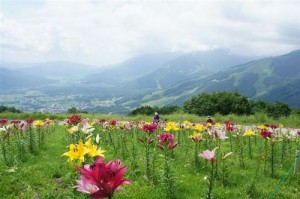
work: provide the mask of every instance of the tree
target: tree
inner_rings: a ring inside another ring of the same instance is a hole
[[[278,118],[282,116],[289,116],[292,110],[291,109],[288,105],[282,102],[277,102],[274,104],[269,104],[267,108],[267,112],[268,116],[275,118]]]
[[[71,107],[73,108],[68,109],[68,113],[70,114],[74,114],[78,113],[78,109],[75,107]]]
[[[216,92],[208,94],[206,93],[199,94],[198,96],[194,96],[189,100],[184,103],[184,107],[183,107],[185,112],[198,115],[213,115],[217,113],[219,113],[223,115],[227,115],[231,113],[238,114],[238,115],[245,114],[250,114],[251,112],[251,107],[247,97],[241,95],[235,91],[233,92],[227,92],[224,91],[220,92]]]
[[[8,112],[17,113],[21,113],[22,111],[17,109],[14,107],[8,107],[1,105],[0,106],[0,113],[3,112]]]

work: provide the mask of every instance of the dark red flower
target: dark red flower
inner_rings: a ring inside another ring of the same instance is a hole
[[[139,129],[145,132],[150,134],[156,131],[158,127],[157,126],[156,124],[146,124],[141,128]]]
[[[109,125],[114,126],[118,123],[117,122],[116,120],[111,120],[110,122],[109,120]]]
[[[78,182],[77,189],[79,191],[87,193],[90,193],[90,197],[97,199],[99,198],[112,197],[112,196],[116,190],[120,189],[120,186],[126,184],[130,184],[130,180],[122,179],[128,167],[122,167],[122,160],[111,161],[105,164],[102,157],[98,157],[95,161],[93,165],[86,165],[83,167],[77,167],[77,169],[81,174],[81,179],[76,182]],[[86,189],[87,187],[91,187],[87,190]],[[98,189],[94,187],[98,187]]]
[[[164,132],[164,133],[161,134],[156,137],[159,139],[159,147],[162,149],[166,149],[166,148],[170,149],[174,149],[177,145],[177,143],[174,143],[175,139],[175,136],[172,134]]]
[[[69,116],[67,120],[67,123],[71,125],[76,125],[80,123],[81,121],[82,120],[80,115],[71,115],[73,116]]]
[[[230,132],[232,132],[234,129],[234,123],[230,121],[225,121],[226,130]]]
[[[105,123],[107,121],[104,119],[100,119],[97,121],[101,124]]]
[[[273,124],[265,124],[264,126],[268,127],[272,129],[274,129],[278,128],[278,126]]]
[[[18,124],[22,122],[19,120],[13,120],[9,123],[13,124],[17,125]]]
[[[300,129],[298,132],[297,130],[297,135],[299,135],[300,137]]]
[[[7,123],[9,121],[6,119],[0,119],[0,124],[3,125]]]
[[[262,130],[260,134],[263,138],[273,138],[274,136],[275,135],[271,132],[264,130]]]
[[[34,120],[33,118],[29,118],[27,120],[26,118],[26,122],[29,124],[32,124]]]

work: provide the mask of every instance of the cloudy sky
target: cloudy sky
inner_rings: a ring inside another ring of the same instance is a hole
[[[109,0],[104,1],[90,0],[0,0],[0,60],[7,62],[38,62],[62,60],[85,63],[99,66],[109,64],[116,63],[138,54],[177,51],[186,52],[224,48],[235,54],[265,56],[278,55],[300,48],[300,0],[293,1],[289,0],[238,0],[234,1],[218,0],[189,1],[137,0],[133,1]]]

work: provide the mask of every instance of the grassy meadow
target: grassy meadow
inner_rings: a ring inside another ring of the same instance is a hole
[[[69,117],[69,115],[49,114],[21,114],[1,113],[0,118],[17,119],[25,119],[30,117],[43,120],[43,124],[36,121],[26,127],[15,124],[8,127],[8,123],[1,125],[0,137],[0,198],[88,198],[88,194],[81,193],[74,188],[76,181],[80,177],[80,173],[74,170],[74,165],[92,164],[96,158],[85,155],[85,161],[81,163],[77,161],[68,161],[68,156],[61,156],[69,150],[70,144],[78,145],[81,139],[85,144],[90,137],[94,146],[106,150],[104,157],[105,162],[112,160],[122,160],[122,164],[128,167],[124,177],[130,181],[131,185],[121,186],[125,189],[114,192],[114,198],[147,198],[151,199],[162,198],[225,198],[278,198],[295,199],[299,198],[300,186],[300,174],[294,175],[293,170],[296,150],[300,150],[300,135],[297,134],[300,128],[299,116],[293,115],[287,118],[271,119],[264,115],[242,116],[231,115],[227,116],[216,115],[212,118],[219,123],[211,126],[205,123],[206,118],[192,115],[177,115],[161,116],[164,121],[152,134],[141,130],[145,124],[141,121],[152,121],[152,117],[144,116],[133,117],[109,115],[89,115],[81,114],[82,119],[89,118],[91,119],[75,124],[62,125],[52,120],[45,120],[45,117],[61,121]],[[163,151],[159,146],[160,142],[156,137],[165,131],[174,135],[177,146],[171,149],[164,145]],[[197,156],[207,149],[212,151],[215,147],[219,147],[215,152],[215,161],[206,160]],[[232,129],[228,129],[223,121],[233,121]],[[233,151],[232,157],[224,159],[224,155]],[[271,136],[261,136],[263,131],[271,133]],[[79,127],[76,131],[69,130],[75,126]],[[107,120],[99,122],[99,117]],[[112,120],[117,120],[116,124],[111,123]],[[267,126],[261,124],[275,124]],[[200,135],[201,139],[195,139]],[[152,138],[153,142],[147,142]]]

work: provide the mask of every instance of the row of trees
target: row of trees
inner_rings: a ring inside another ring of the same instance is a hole
[[[221,92],[217,92],[208,94],[204,93],[194,96],[189,100],[184,103],[183,110],[185,112],[198,115],[213,115],[217,113],[224,115],[232,114],[243,115],[248,115],[253,114],[258,112],[265,113],[271,117],[278,118],[282,116],[286,116],[290,115],[291,111],[292,111],[290,107],[286,104],[282,102],[270,103],[262,100],[256,101],[252,100],[248,100],[247,97],[241,95],[235,91],[233,92],[227,92],[223,91]]]
[[[282,102],[271,103],[264,101],[260,100],[258,101],[250,100],[246,97],[241,95],[236,91],[232,92],[228,92],[222,91],[223,92],[207,93],[203,93],[193,97],[185,102],[183,108],[176,106],[165,106],[160,108],[156,106],[153,107],[149,106],[143,106],[136,109],[131,112],[130,115],[144,114],[145,115],[151,115],[155,112],[162,114],[170,114],[182,109],[184,112],[201,116],[214,115],[218,113],[222,115],[234,114],[241,115],[250,115],[256,113],[264,113],[271,117],[276,118],[283,116],[290,116],[292,109],[288,105]]]
[[[0,106],[0,113],[5,112],[20,113],[23,111],[17,109],[14,107],[9,107],[1,105]]]

